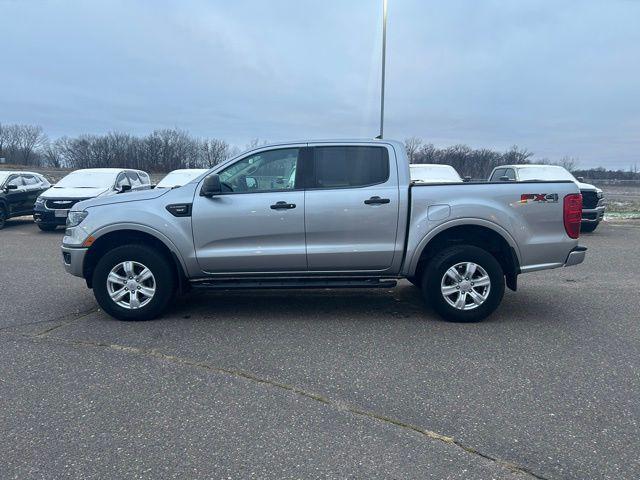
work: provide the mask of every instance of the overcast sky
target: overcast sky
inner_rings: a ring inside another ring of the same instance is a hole
[[[255,137],[272,141],[303,138],[372,137],[378,133],[381,26],[381,0],[0,0],[0,123],[40,123],[51,137],[119,130],[143,135],[157,128],[178,127],[197,135],[222,138],[241,147]],[[580,166],[627,168],[640,160],[640,0],[513,0],[389,0],[386,137],[401,139],[416,135],[439,146],[463,143],[476,147],[508,148],[513,143],[553,160],[568,155],[580,158]]]

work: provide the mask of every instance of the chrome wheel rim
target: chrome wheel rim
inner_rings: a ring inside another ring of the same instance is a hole
[[[111,299],[119,306],[128,309],[138,309],[143,307],[149,303],[155,295],[156,289],[156,282],[153,273],[144,265],[138,262],[130,261],[126,261],[118,264],[112,269],[107,277],[107,290]]]
[[[441,292],[444,298],[449,305],[456,309],[465,311],[475,309],[484,303],[487,299],[489,295],[491,287],[491,281],[485,269],[479,265],[473,262],[462,262],[454,265],[447,270],[444,274],[441,281]]]

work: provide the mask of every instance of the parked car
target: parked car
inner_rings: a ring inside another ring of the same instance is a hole
[[[15,217],[28,215],[32,215],[34,211],[34,204],[38,196],[49,188],[50,184],[45,177],[37,173],[21,171],[0,171],[0,230],[4,227],[6,220]]]
[[[156,188],[173,188],[185,185],[192,180],[205,173],[208,169],[179,169],[169,172],[156,186]]]
[[[494,311],[502,300],[505,284],[515,291],[518,274],[577,264],[584,260],[586,248],[578,245],[581,197],[575,182],[567,180],[530,183],[490,183],[412,184],[408,158],[401,142],[383,140],[285,143],[257,148],[212,168],[207,175],[180,188],[155,190],[80,202],[71,208],[61,252],[67,272],[85,279],[102,308],[117,319],[144,320],[160,315],[171,303],[175,293],[194,288],[219,289],[262,288],[333,288],[344,287],[391,288],[403,277],[418,285],[435,310],[449,321],[479,321]]]
[[[576,183],[580,189],[582,196],[582,206],[581,231],[586,232],[593,232],[602,220],[605,212],[605,207],[603,191],[593,185],[584,183],[581,178],[576,179],[572,174],[563,167],[551,165],[538,165],[527,164],[523,165],[505,165],[494,168],[494,169],[489,177],[489,181],[539,181],[562,180],[570,180]]]
[[[35,203],[34,214],[34,219],[40,229],[46,231],[54,230],[59,226],[65,226],[68,213],[71,207],[80,201],[99,197],[105,197],[130,191],[146,190],[151,188],[149,175],[145,172],[137,170],[112,168],[96,168],[94,169],[82,169],[71,172],[48,190],[38,197]]]
[[[410,174],[411,180],[415,182],[432,183],[452,183],[463,182],[463,179],[455,169],[455,168],[449,165],[437,164],[412,164],[410,167]]]

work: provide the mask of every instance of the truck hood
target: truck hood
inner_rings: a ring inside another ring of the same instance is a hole
[[[83,199],[94,198],[105,194],[111,190],[109,187],[89,188],[65,187],[52,187],[41,194],[41,198],[46,199]]]
[[[153,189],[149,190],[145,190],[137,192],[129,192],[108,196],[91,199],[77,203],[73,208],[73,210],[81,210],[92,207],[117,204],[148,200],[154,199],[166,194],[171,189]]]

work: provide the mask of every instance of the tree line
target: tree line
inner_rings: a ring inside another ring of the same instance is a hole
[[[180,168],[207,168],[217,164],[240,152],[237,147],[230,146],[226,141],[215,138],[197,138],[180,129],[159,129],[146,136],[137,136],[120,132],[112,132],[100,135],[85,134],[74,137],[65,136],[51,141],[40,126],[28,125],[0,125],[0,158],[5,158],[5,163],[35,167],[67,168],[71,169],[105,167],[120,167],[140,169],[151,172],[165,172]],[[259,142],[256,138],[247,147],[257,146]]]
[[[628,171],[620,170],[608,170],[601,167],[588,169],[578,169],[579,162],[577,158],[566,156],[557,161],[553,161],[546,158],[534,158],[533,152],[514,146],[505,151],[498,151],[490,149],[474,149],[466,145],[458,145],[442,148],[436,148],[433,144],[425,143],[418,137],[410,137],[405,140],[405,147],[411,163],[431,163],[451,165],[463,176],[468,176],[474,179],[486,179],[496,166],[511,164],[550,164],[562,166],[575,175],[590,179],[611,179],[640,180],[640,175],[637,166],[632,166]]]
[[[0,124],[0,158],[5,158],[5,163],[35,167],[67,168],[71,169],[105,167],[121,167],[141,169],[150,172],[165,172],[180,168],[209,168],[239,153],[239,148],[217,138],[198,138],[181,129],[158,129],[145,136],[136,136],[128,133],[114,132],[98,135],[85,134],[74,137],[65,136],[54,140],[49,139],[42,127],[36,125]],[[462,176],[468,176],[474,179],[486,179],[495,166],[507,164],[550,163],[561,165],[578,176],[593,179],[640,179],[637,167],[629,170],[579,169],[577,159],[565,156],[555,163],[545,159],[534,159],[532,151],[514,146],[504,152],[491,149],[474,149],[466,145],[457,145],[439,148],[415,136],[405,139],[406,150],[411,163],[431,163],[452,165]],[[256,139],[246,145],[247,150],[262,144]]]

